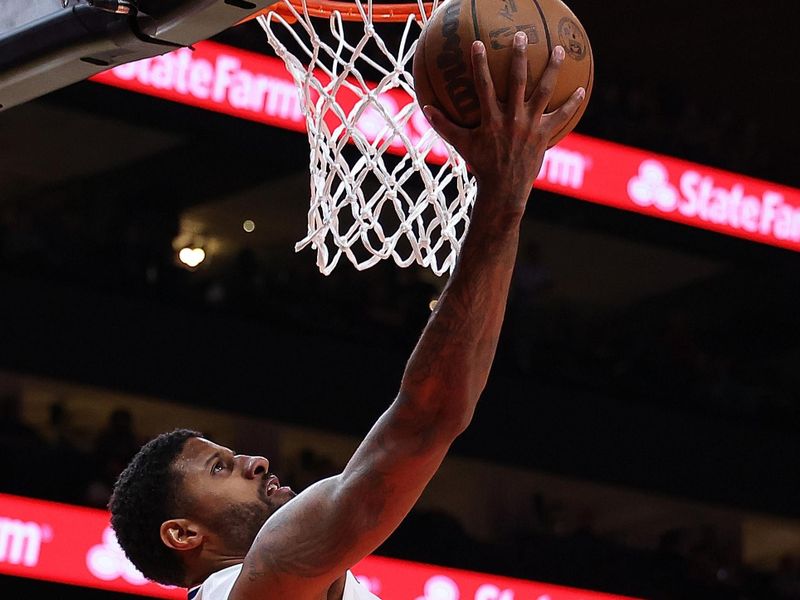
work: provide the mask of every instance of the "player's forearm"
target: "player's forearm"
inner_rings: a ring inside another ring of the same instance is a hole
[[[528,71],[525,33],[516,32],[505,102],[498,102],[482,42],[474,42],[472,49],[473,76],[481,110],[480,126],[475,128],[460,127],[451,121],[437,108],[427,105],[424,110],[434,129],[456,148],[479,180],[479,192],[469,233],[462,249],[459,263],[407,366],[398,402],[418,410],[421,420],[435,422],[435,427],[458,434],[469,423],[478,399],[486,383],[500,333],[519,238],[519,225],[528,195],[542,165],[549,142],[574,116],[586,93],[580,88],[557,110],[544,114],[553,96],[559,70],[565,55],[562,46],[555,47],[549,64],[531,96],[527,96]]]
[[[406,367],[401,388],[400,401],[413,403],[422,417],[436,420],[431,424],[445,432],[460,433],[470,421],[476,404],[485,386],[496,350],[504,315],[508,292],[518,246],[519,228],[524,203],[507,198],[514,192],[500,190],[497,186],[487,186],[479,191],[469,232],[461,250],[459,261]]]

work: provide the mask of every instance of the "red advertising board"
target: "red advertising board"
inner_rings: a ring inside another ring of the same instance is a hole
[[[800,190],[572,133],[548,153],[537,183],[537,187],[572,197],[800,252]],[[279,127],[300,131],[305,130],[305,121],[295,84],[279,59],[206,41],[196,44],[194,51],[184,48],[165,55],[123,65],[95,76],[93,80],[109,85]],[[414,100],[404,92],[396,89],[379,96],[383,108],[394,115]],[[413,142],[421,138],[430,127],[418,108],[408,121],[402,134]],[[379,133],[380,126],[368,109],[358,119],[355,125],[371,141]],[[344,87],[336,99],[348,115],[358,99]],[[427,159],[434,163],[443,160],[445,150],[441,145],[433,148]],[[389,150],[395,153],[406,152],[399,139],[392,140]],[[327,119],[336,119],[330,112]]]
[[[109,525],[109,516],[106,511],[0,494],[0,574],[17,576],[159,598],[186,599],[186,589],[161,586],[146,580],[124,556]],[[353,572],[371,591],[385,600],[612,600],[624,597],[484,574],[371,556],[364,559],[353,568]]]

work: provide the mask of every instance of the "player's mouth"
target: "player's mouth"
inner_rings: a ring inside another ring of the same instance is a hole
[[[267,478],[265,489],[266,489],[266,495],[270,496],[281,487],[279,479],[274,475],[272,475]]]

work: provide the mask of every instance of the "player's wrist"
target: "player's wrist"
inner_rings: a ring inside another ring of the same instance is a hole
[[[477,189],[476,205],[478,200],[484,197],[489,197],[493,198],[491,203],[496,210],[507,210],[511,212],[520,211],[524,211],[525,206],[530,192],[531,186],[516,181],[512,181],[510,177],[496,176],[490,176],[488,177],[476,177]],[[491,202],[484,202],[482,204],[488,204]]]
[[[485,221],[487,225],[498,223],[502,224],[504,228],[518,223],[524,214],[528,195],[520,191],[518,187],[510,186],[501,182],[479,181],[477,195],[472,213],[473,226],[479,220]]]

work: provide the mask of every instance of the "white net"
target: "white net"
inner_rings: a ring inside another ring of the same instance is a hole
[[[391,257],[398,266],[422,265],[439,275],[452,271],[469,222],[469,213],[477,187],[462,158],[431,129],[415,100],[411,67],[416,41],[426,17],[419,21],[411,14],[402,24],[380,25],[382,36],[375,31],[372,0],[352,0],[361,17],[361,23],[347,23],[337,11],[327,18],[310,17],[305,1],[301,10],[282,0],[287,9],[258,17],[271,45],[284,61],[297,86],[310,142],[311,197],[307,235],[295,245],[297,252],[309,245],[316,249],[319,271],[329,275],[344,254],[359,271]],[[420,14],[426,15],[420,0]]]

